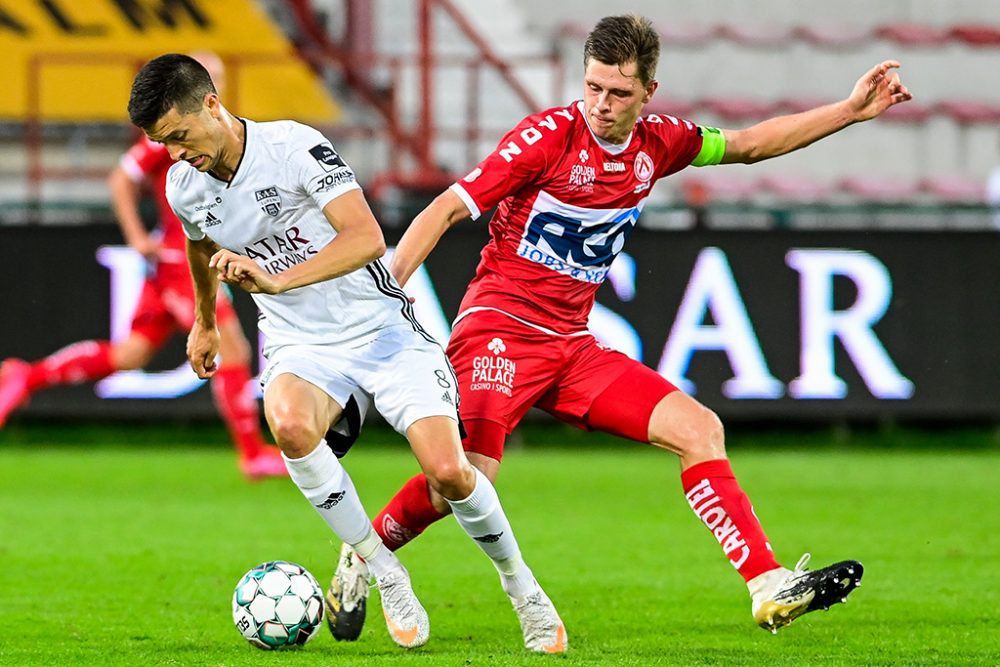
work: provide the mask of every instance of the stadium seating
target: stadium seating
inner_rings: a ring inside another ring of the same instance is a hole
[[[963,43],[970,46],[981,47],[996,47],[1000,46],[1000,27],[987,25],[976,24],[974,25],[958,25],[951,27],[948,33],[950,37]]]
[[[977,179],[971,179],[949,174],[945,175],[930,176],[923,178],[918,184],[920,191],[930,194],[935,200],[952,203],[982,203],[984,196],[984,183]]]
[[[757,183],[757,187],[764,191],[773,195],[778,200],[788,202],[813,202],[830,200],[836,192],[835,186],[829,183],[818,181],[801,175],[789,173],[775,173],[761,178]]]
[[[945,114],[961,125],[968,125],[981,123],[994,124],[1000,121],[1000,104],[977,100],[953,100],[939,102],[935,107],[935,111]]]
[[[864,200],[889,203],[895,202],[900,203],[912,200],[920,190],[918,182],[906,181],[894,178],[852,175],[844,178],[838,184],[840,190]]]
[[[778,114],[800,112],[842,98],[850,81],[839,80],[844,62],[870,63],[891,55],[903,63],[901,74],[914,93],[914,100],[889,110],[874,126],[848,132],[849,137],[824,144],[825,160],[808,164],[789,160],[786,172],[780,160],[747,180],[699,174],[695,179],[710,197],[722,201],[836,201],[982,203],[984,177],[1000,159],[993,134],[1000,123],[1000,85],[994,59],[1000,55],[1000,26],[987,17],[979,23],[973,13],[954,11],[952,23],[936,21],[913,4],[897,23],[888,9],[873,11],[870,17],[851,17],[852,24],[826,20],[804,21],[801,13],[789,20],[766,13],[781,13],[774,2],[752,21],[742,20],[739,12],[715,23],[711,12],[693,11],[684,23],[653,20],[661,34],[664,54],[661,86],[646,110],[653,113],[666,113],[721,127],[742,128]],[[582,18],[562,27],[577,42],[593,25]],[[854,173],[861,158],[865,173]],[[889,157],[898,145],[900,160]],[[715,76],[712,66],[727,74]]]
[[[714,24],[658,22],[656,26],[664,46],[704,45],[712,40],[723,39],[744,45],[783,48],[796,41],[829,48],[844,48],[879,40],[907,46],[940,47],[952,42],[979,47],[1000,47],[1000,26],[981,24],[958,24],[944,27],[916,22],[896,22],[868,26],[801,23],[796,25],[730,23]],[[569,20],[558,29],[561,34],[576,39],[586,37],[593,25]]]
[[[875,29],[873,34],[883,40],[911,47],[940,47],[949,41],[952,37],[947,29],[915,23],[899,23],[879,26]]]

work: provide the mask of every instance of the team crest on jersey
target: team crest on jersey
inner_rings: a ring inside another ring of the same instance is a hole
[[[334,150],[330,144],[324,143],[315,146],[309,149],[309,153],[313,156],[323,169],[328,172],[348,166]]]
[[[634,192],[638,193],[649,188],[654,172],[654,165],[652,159],[644,151],[640,151],[636,156],[634,163],[634,174],[636,179],[640,181],[640,185],[635,188]]]
[[[277,216],[281,209],[282,205],[281,199],[275,186],[274,186],[255,191],[255,197],[263,212],[271,216]]]

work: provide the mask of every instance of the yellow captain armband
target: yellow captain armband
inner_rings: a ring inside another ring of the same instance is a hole
[[[725,153],[726,143],[724,135],[722,131],[714,127],[700,126],[703,142],[702,148],[690,165],[697,167],[720,164]]]

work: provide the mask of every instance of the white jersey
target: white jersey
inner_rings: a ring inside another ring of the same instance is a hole
[[[244,153],[229,184],[182,161],[170,167],[166,188],[167,199],[183,225],[186,237],[198,241],[208,236],[221,247],[249,257],[270,274],[277,274],[314,256],[337,235],[322,210],[329,201],[359,187],[354,174],[321,133],[310,127],[291,121],[257,123],[245,119]],[[278,295],[252,294],[261,314],[260,328],[267,338],[266,353],[286,344],[362,344],[375,338],[380,330],[400,325],[420,331],[406,296],[379,260],[341,277],[290,290]]]

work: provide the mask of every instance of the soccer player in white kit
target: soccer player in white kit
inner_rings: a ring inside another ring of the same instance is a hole
[[[374,532],[350,478],[326,436],[353,409],[356,418],[371,402],[395,429],[405,435],[432,488],[446,498],[461,526],[492,560],[519,616],[528,649],[553,652],[565,651],[565,629],[555,609],[527,567],[492,484],[465,458],[458,433],[456,379],[443,351],[414,319],[409,301],[379,259],[385,251],[384,239],[352,171],[317,130],[291,121],[259,123],[236,117],[224,108],[206,70],[188,55],[166,54],[147,63],[134,79],[129,104],[130,120],[153,140],[164,144],[177,162],[168,172],[167,199],[183,224],[196,295],[196,318],[186,348],[194,370],[203,378],[214,375],[220,339],[215,320],[215,300],[219,279],[251,293],[261,313],[260,328],[265,335],[264,410],[293,480],[334,532],[366,561],[379,589],[390,637],[406,648],[423,645],[430,635],[427,614],[414,594],[407,570]]]

